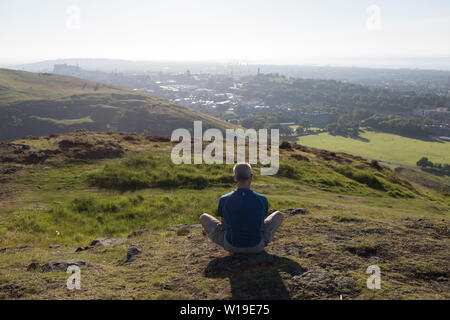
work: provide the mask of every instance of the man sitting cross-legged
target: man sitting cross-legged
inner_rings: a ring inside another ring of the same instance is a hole
[[[219,201],[217,216],[221,217],[221,222],[210,215],[205,213],[200,216],[200,221],[204,229],[212,241],[221,246],[226,250],[235,253],[255,253],[264,251],[264,247],[272,240],[275,232],[282,222],[283,216],[281,212],[277,211],[268,216],[268,202],[266,197],[251,190],[250,186],[253,176],[251,166],[247,163],[239,163],[234,166],[234,179],[237,184],[237,189],[221,197]]]

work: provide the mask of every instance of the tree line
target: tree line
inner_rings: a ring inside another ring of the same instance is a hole
[[[450,164],[432,163],[434,162],[430,161],[427,157],[422,157],[418,162],[417,160],[416,166],[424,168],[429,169],[440,172],[446,175],[450,175]]]

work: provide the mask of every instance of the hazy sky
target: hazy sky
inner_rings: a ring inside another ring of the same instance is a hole
[[[138,60],[236,60],[263,63],[302,63],[312,61],[331,62],[343,58],[359,58],[363,59],[426,56],[450,56],[450,0],[407,0],[375,1],[315,0],[311,1],[293,0],[149,0],[42,0],[38,1],[12,0],[0,0],[0,61],[17,62],[62,58],[116,58]]]

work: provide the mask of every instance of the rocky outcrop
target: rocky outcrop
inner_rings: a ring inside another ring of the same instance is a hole
[[[88,246],[84,247],[80,247],[76,249],[76,252],[78,252],[91,249],[95,247],[116,245],[124,243],[127,239],[123,238],[97,238],[92,241]]]
[[[41,271],[42,273],[54,271],[66,271],[69,266],[74,265],[79,266],[77,267],[86,266],[87,264],[84,260],[78,259],[68,259],[66,260],[60,260],[47,263],[42,266]]]
[[[127,240],[124,238],[98,238],[94,240],[90,243],[91,248],[92,247],[101,246],[108,246],[120,244],[124,243]]]
[[[353,278],[347,276],[337,275],[330,271],[326,269],[319,266],[315,266],[298,276],[294,276],[292,279],[294,287],[299,287],[310,290],[316,292],[324,291],[334,292],[337,294],[343,294],[341,293],[350,294],[356,292],[356,283]]]
[[[306,209],[302,208],[290,208],[281,210],[278,211],[282,212],[284,216],[292,216],[300,214],[303,215],[307,214],[310,212]],[[270,214],[278,210],[270,210],[269,213]]]
[[[201,224],[195,224],[191,225],[185,224],[176,224],[178,225],[174,225],[168,228],[169,231],[177,231],[181,229],[197,229],[202,228]]]
[[[142,253],[142,249],[139,245],[131,244],[127,251],[127,262],[131,260],[137,255]]]
[[[110,141],[96,141],[95,143],[91,143],[83,140],[78,140],[64,139],[59,142],[59,146],[61,150],[63,150],[64,154],[70,158],[81,159],[85,160],[90,159],[94,159],[115,158],[123,156],[125,152],[123,148],[120,144]]]

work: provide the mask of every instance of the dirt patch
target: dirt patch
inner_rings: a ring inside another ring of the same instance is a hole
[[[7,175],[12,174],[16,172],[22,168],[18,166],[9,165],[1,168],[0,169],[0,174]]]
[[[147,140],[151,141],[152,142],[170,142],[171,140],[171,138],[167,136],[147,136]]]
[[[370,245],[366,245],[362,244],[364,245],[354,245],[346,246],[344,249],[350,253],[358,255],[358,256],[366,258],[377,255],[379,253],[379,249],[377,247]]]
[[[292,154],[291,157],[299,161],[303,161],[308,162],[310,161],[308,157],[307,159],[307,157],[300,154]]]
[[[25,288],[18,285],[11,284],[7,284],[9,285],[0,286],[0,299],[16,299],[20,298],[24,295],[25,291]]]
[[[437,223],[426,217],[420,218],[405,218],[404,221],[405,226],[417,232],[425,232],[430,233],[430,230],[432,236],[437,239],[446,238],[450,238],[450,226],[444,221]]]
[[[29,145],[23,144],[11,143],[7,143],[0,145],[0,162],[5,163],[31,164],[43,163],[47,158],[60,152],[53,150],[46,150],[32,151]],[[14,173],[15,172],[9,172]]]
[[[29,246],[21,246],[17,247],[10,247],[0,248],[0,253],[8,252],[9,251],[20,251],[33,249],[33,247]]]
[[[64,139],[59,142],[59,146],[62,151],[66,157],[74,159],[89,160],[94,159],[117,158],[123,156],[125,152],[123,148],[120,144],[110,141],[99,141],[91,142],[80,140],[76,140]]]
[[[292,288],[297,291],[306,298],[321,297],[337,297],[342,294],[346,294],[348,296],[354,296],[360,291],[356,289],[356,281],[351,277],[339,274],[335,272],[326,269],[320,266],[313,266],[312,268],[300,275],[292,278]]]
[[[131,151],[127,148],[137,148],[140,150],[137,145],[146,144],[150,142],[170,142],[170,137],[160,136],[141,136],[136,134],[116,133],[111,133],[107,134],[92,132],[77,131],[77,132],[62,134],[55,134],[45,137],[33,139],[29,144],[14,142],[0,143],[0,163],[15,163],[19,164],[32,165],[44,163],[56,163],[68,160],[85,160],[108,159],[122,157],[126,152]],[[0,172],[7,174],[10,172]]]

